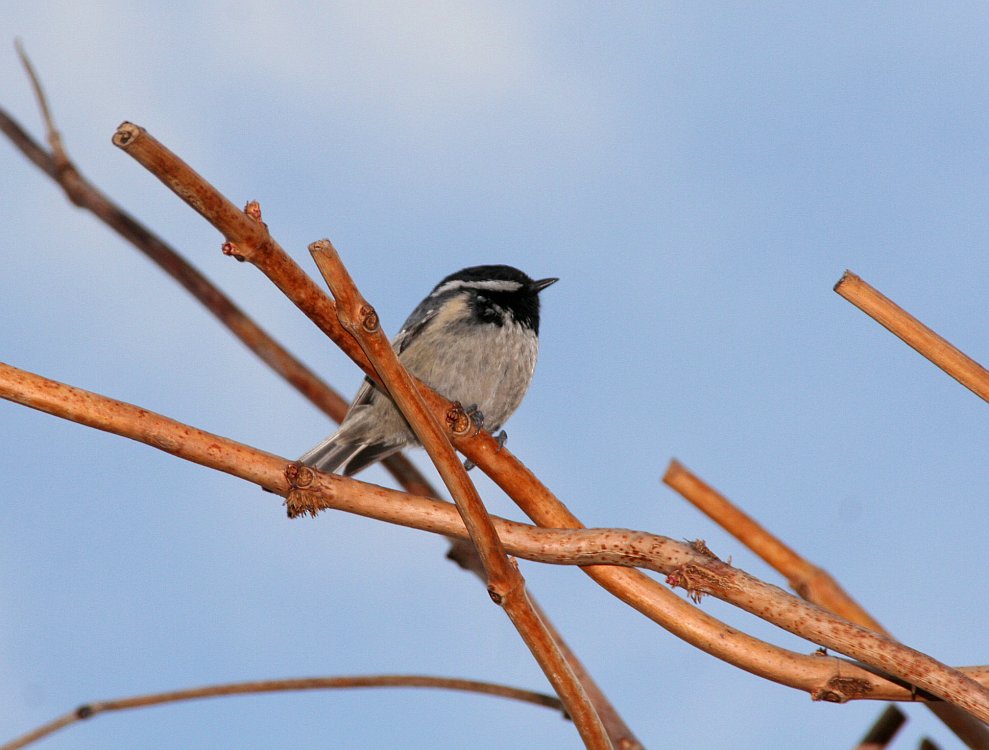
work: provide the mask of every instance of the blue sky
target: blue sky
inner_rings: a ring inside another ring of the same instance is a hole
[[[954,665],[985,662],[986,405],[831,291],[849,267],[976,359],[989,360],[985,321],[989,181],[989,11],[980,3],[820,4],[310,3],[109,3],[82,8],[77,3],[20,3],[5,12],[6,53],[0,55],[2,105],[39,134],[39,119],[11,43],[19,35],[42,75],[69,152],[86,175],[190,258],[263,325],[344,393],[354,392],[361,376],[259,273],[220,254],[220,236],[109,142],[125,118],[148,128],[236,202],[259,199],[274,236],[310,271],[306,244],[329,236],[391,330],[440,277],[468,264],[501,262],[562,281],[544,294],[541,359],[531,391],[508,427],[511,448],[589,525],[632,527],[680,538],[704,538],[715,552],[769,581],[775,574],[658,482],[675,455],[839,580],[902,640]],[[538,689],[546,683],[511,627],[475,581],[444,561],[442,540],[341,514],[289,522],[277,502],[250,486],[118,438],[0,402],[4,520],[0,537],[0,740],[87,700],[217,682],[289,676],[413,672],[485,679]],[[297,456],[332,429],[325,419],[251,355],[166,277],[91,217],[69,205],[50,181],[0,143],[0,183],[6,239],[0,360],[133,403],[285,456]],[[832,706],[748,675],[686,646],[570,570],[524,565],[529,585],[647,746],[752,747],[850,747],[880,712],[879,704]],[[496,700],[432,692],[382,691],[238,698],[103,717],[45,741],[44,748],[222,746],[506,747],[575,747],[573,729],[550,712]],[[807,653],[814,646],[707,599],[702,607],[747,631]],[[949,749],[959,744],[918,706],[896,747],[914,747],[925,733]],[[516,517],[509,502],[474,472],[491,510]]]

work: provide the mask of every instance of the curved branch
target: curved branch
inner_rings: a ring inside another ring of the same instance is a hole
[[[719,640],[758,659],[764,677],[810,692],[814,698],[835,701],[862,698],[925,700],[932,697],[909,687],[915,684],[969,709],[977,716],[989,715],[980,697],[988,690],[960,671],[947,669],[928,657],[844,621],[721,562],[701,548],[694,548],[659,536],[621,529],[583,530],[541,529],[493,518],[507,549],[518,556],[558,564],[575,564],[608,570],[626,570],[613,565],[644,565],[672,575],[692,592],[712,593],[797,634],[812,638],[874,664],[869,668],[822,656],[805,656],[764,643],[722,624],[661,587],[683,606],[683,618],[713,622],[720,629]],[[467,536],[462,521],[451,504],[320,472],[225,438],[205,432],[136,407],[0,364],[0,396],[36,409],[143,442],[173,455],[243,478],[287,497],[292,513],[314,513],[330,507],[449,536]],[[634,607],[647,610],[653,605],[645,589],[628,599]],[[965,671],[989,682],[989,669],[982,667]],[[959,675],[962,690],[941,689]],[[904,683],[873,672],[877,667],[898,676]],[[807,627],[810,637],[800,623],[813,620]],[[735,665],[748,668],[749,660]]]
[[[0,750],[18,750],[72,724],[94,717],[98,714],[206,698],[293,691],[356,688],[398,687],[413,687],[456,690],[512,699],[565,712],[559,698],[545,694],[482,681],[414,675],[375,675],[369,676],[280,679],[231,683],[93,702],[81,705],[73,711],[56,718],[13,740],[0,746]]]

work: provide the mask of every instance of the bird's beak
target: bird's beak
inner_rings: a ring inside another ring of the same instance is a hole
[[[537,280],[532,283],[532,289],[537,293],[541,291],[547,287],[555,283],[560,279],[554,277],[552,278],[548,278]]]

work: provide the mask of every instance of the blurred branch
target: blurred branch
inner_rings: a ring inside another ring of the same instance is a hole
[[[68,156],[54,122],[42,85],[22,46],[17,43],[18,54],[29,78],[44,119],[50,153],[34,140],[16,120],[0,107],[0,129],[25,156],[59,185],[73,204],[89,211],[173,278],[222,323],[241,342],[327,416],[339,424],[348,409],[348,402],[286,349],[238,307],[235,303],[183,256],[147,227],[111,200],[83,176]],[[382,463],[409,493],[437,495],[430,484],[405,456],[395,455]]]
[[[278,692],[333,689],[389,687],[414,687],[456,690],[507,698],[559,710],[566,716],[562,703],[554,696],[481,681],[413,675],[377,675],[369,676],[282,679],[231,683],[87,703],[1,746],[0,750],[18,750],[72,724],[103,713],[206,698]]]
[[[860,743],[856,746],[856,750],[882,750],[889,745],[906,720],[905,714],[896,706],[892,705],[887,707],[867,733]]]
[[[621,529],[541,529],[495,518],[496,529],[507,550],[520,557],[553,564],[642,565],[667,573],[694,595],[708,592],[787,629],[867,661],[871,668],[823,656],[802,656],[756,640],[720,623],[721,640],[736,641],[738,648],[753,648],[773,662],[766,670],[770,679],[808,691],[817,699],[841,701],[853,698],[925,700],[931,697],[910,687],[914,683],[936,695],[965,706],[978,716],[989,716],[988,690],[971,679],[903,646],[842,620],[717,560],[700,545],[687,545],[656,535]],[[452,504],[324,473],[136,407],[0,364],[0,397],[83,424],[137,440],[184,459],[254,482],[287,498],[290,514],[314,513],[323,508],[333,508],[444,535],[466,537],[463,521]],[[989,683],[989,669],[982,667],[966,670]],[[876,667],[899,677],[902,683],[872,672]],[[708,617],[685,602],[688,612]]]
[[[587,747],[605,750],[613,746],[594,708],[550,633],[528,600],[525,581],[516,565],[508,557],[483,502],[460,461],[446,433],[427,407],[412,378],[399,361],[396,351],[382,331],[377,313],[360,293],[336,250],[327,239],[310,245],[311,253],[334,297],[340,323],[356,340],[373,365],[394,404],[409,424],[439,472],[451,495],[484,569],[489,595],[507,614],[564,704]],[[452,424],[464,423],[461,432],[474,429],[473,421],[462,412],[453,415]]]
[[[686,468],[679,461],[672,460],[663,478],[664,482],[754,552],[787,579],[790,586],[802,597],[852,622],[879,633],[890,635],[867,611],[846,592],[828,572],[806,560],[720,493]],[[952,704],[929,704],[929,708],[969,747],[975,750],[989,750],[989,728]]]
[[[834,288],[836,292],[875,320],[959,382],[984,400],[989,401],[989,371],[955,347],[850,271],[846,271]]]

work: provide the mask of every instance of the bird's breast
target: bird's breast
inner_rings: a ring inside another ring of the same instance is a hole
[[[528,387],[534,371],[538,349],[536,334],[512,321],[500,326],[489,324],[473,325],[451,321],[445,325],[429,326],[399,356],[410,372],[446,397],[468,407],[476,404],[485,417],[485,429],[497,430],[517,408]]]

